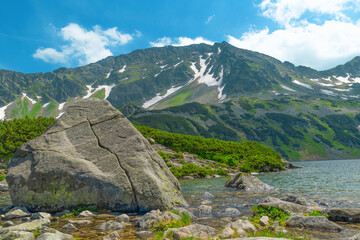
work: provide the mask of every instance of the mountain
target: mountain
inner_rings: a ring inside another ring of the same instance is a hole
[[[119,108],[135,123],[175,132],[184,132],[194,135],[240,141],[245,138],[250,140],[259,141],[279,151],[287,159],[298,160],[339,158],[353,158],[358,156],[360,137],[358,129],[360,117],[358,117],[360,85],[360,57],[355,58],[347,63],[325,71],[319,71],[303,66],[296,66],[289,62],[282,62],[264,54],[237,48],[224,42],[212,45],[200,44],[183,47],[167,47],[138,50],[128,54],[108,58],[86,66],[71,69],[61,68],[52,72],[27,74],[4,70],[0,70],[0,119],[30,116],[60,116],[68,103],[77,98],[97,97],[109,100],[115,107]]]

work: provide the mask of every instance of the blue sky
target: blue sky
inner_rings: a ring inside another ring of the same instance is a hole
[[[137,1],[109,0],[105,1],[95,0],[63,0],[59,1],[25,0],[21,1],[2,1],[0,11],[0,68],[28,73],[33,72],[48,72],[60,67],[75,67],[99,60],[107,56],[128,53],[136,49],[154,46],[172,45],[179,46],[202,42],[209,43],[227,41],[235,46],[266,53],[283,61],[288,60],[297,65],[304,65],[319,69],[326,69],[343,63],[360,54],[360,23],[359,18],[360,0],[223,0],[169,0]]]

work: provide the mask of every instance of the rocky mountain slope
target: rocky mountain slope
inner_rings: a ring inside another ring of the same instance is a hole
[[[288,159],[317,159],[358,157],[360,136],[358,130],[359,120],[358,115],[360,84],[360,56],[345,64],[326,71],[319,71],[303,66],[295,66],[288,62],[282,62],[264,54],[237,48],[224,42],[211,45],[201,44],[182,47],[167,47],[138,50],[128,54],[108,58],[86,66],[71,69],[61,68],[49,73],[24,74],[0,69],[0,118],[48,116],[59,117],[73,99],[94,97],[109,100],[113,106],[120,108],[134,123],[147,125],[165,130],[230,140],[248,139],[261,142],[279,151]]]

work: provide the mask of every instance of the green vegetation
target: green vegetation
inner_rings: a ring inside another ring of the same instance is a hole
[[[261,237],[278,238],[282,238],[296,240],[307,240],[312,238],[308,238],[305,234],[305,236],[299,236],[298,234],[288,233],[285,234],[281,232],[277,232],[273,230],[269,229],[265,229],[263,230],[259,230],[255,233],[250,232],[248,233],[248,237]]]
[[[160,222],[155,228],[155,239],[160,240],[162,240],[166,238],[171,239],[173,239],[173,232],[171,231],[168,232],[166,236],[164,236],[164,232],[169,229],[174,228],[178,228],[190,225],[191,223],[191,218],[188,213],[184,213],[181,215],[181,219],[177,221],[171,220],[164,222]],[[170,211],[178,215],[180,215],[179,212],[175,211]]]
[[[2,181],[6,179],[6,174],[0,174],[0,181]]]
[[[225,176],[229,173],[227,172],[221,168],[219,168],[215,170],[208,166],[202,167],[199,166],[193,163],[184,163],[183,166],[179,167],[171,167],[170,170],[174,175],[177,178],[181,178],[185,176],[204,177],[210,175],[218,174],[219,175]]]
[[[91,98],[93,98],[104,99],[105,97],[105,88],[102,89],[97,91],[93,94],[92,93]]]
[[[253,217],[249,219],[256,225],[259,226],[259,221],[262,216],[268,216],[270,221],[270,223],[273,223],[278,220],[280,225],[284,225],[287,218],[290,217],[290,213],[288,213],[283,210],[279,208],[273,207],[261,206],[255,205],[251,210],[253,214]]]
[[[9,121],[4,121],[0,122],[0,161],[6,161],[10,159],[18,148],[23,144],[28,141],[36,137],[41,135],[46,129],[50,125],[56,120],[53,118],[48,118],[40,117],[33,119],[27,117],[23,119],[16,119]]]
[[[137,126],[137,129],[147,138],[153,138],[158,143],[168,147],[175,151],[188,152],[196,155],[201,158],[212,160],[222,163],[224,163],[229,166],[236,167],[240,163],[244,165],[243,170],[249,172],[270,171],[283,170],[283,164],[280,155],[270,148],[259,143],[247,141],[241,143],[221,140],[210,138],[212,139],[187,135],[170,133],[143,126]],[[195,168],[194,166],[189,166],[183,170],[179,170],[179,172],[188,171],[188,167]]]

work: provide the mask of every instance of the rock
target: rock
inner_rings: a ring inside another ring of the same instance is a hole
[[[309,213],[315,209],[312,207],[305,206],[298,204],[281,200],[277,198],[272,197],[268,197],[263,203],[257,204],[260,206],[265,206],[276,207],[281,209],[287,212],[292,213]],[[319,208],[317,209],[321,210],[321,208]]]
[[[163,160],[148,142],[124,116],[107,101],[93,98],[76,101],[72,105],[68,106],[64,114],[49,127],[42,136],[36,138],[22,145],[15,153],[8,165],[7,179],[11,198],[14,205],[25,206],[32,211],[46,211],[53,212],[85,205],[95,206],[113,211],[130,212],[149,211],[155,209],[170,209],[178,205],[187,205],[180,191],[180,184],[170,171]]]
[[[265,226],[269,225],[270,224],[269,217],[267,216],[262,216],[259,221],[260,225],[264,227]]]
[[[29,217],[25,217],[20,220],[23,222],[28,222],[32,219]]]
[[[213,208],[211,206],[207,205],[201,205],[198,209],[198,213],[201,214],[207,214],[211,213]]]
[[[355,223],[360,223],[360,208],[331,208],[326,212],[328,215],[329,220],[334,221],[346,222]]]
[[[69,220],[68,222],[72,224],[81,225],[89,225],[91,224],[91,220]]]
[[[7,192],[8,190],[8,185],[6,181],[7,180],[4,180],[0,182],[0,192]]]
[[[195,178],[191,176],[185,176],[181,178],[185,180],[187,179],[188,180],[192,180]]]
[[[182,218],[178,215],[168,211],[162,212],[159,210],[153,210],[137,220],[137,224],[140,228],[142,230],[146,230],[152,228],[156,226],[160,223],[164,223],[172,220],[177,221],[181,219]]]
[[[257,230],[255,226],[248,220],[244,219],[239,219],[234,222],[232,222],[226,225],[228,227],[230,227],[234,229],[238,229],[240,228],[246,231],[250,231],[255,233]]]
[[[105,231],[116,230],[120,230],[124,229],[124,225],[121,224],[121,223],[114,221],[109,221],[102,223],[99,228],[101,230]]]
[[[290,240],[292,239],[284,238],[280,238],[264,237],[252,237],[248,238],[244,237],[246,238],[235,238],[231,240]]]
[[[34,234],[29,232],[23,231],[6,231],[0,235],[0,239],[5,240],[15,240],[13,239],[22,240],[35,240],[35,238]]]
[[[281,198],[281,200],[294,203],[306,206],[311,206],[313,207],[317,205],[316,203],[307,199],[298,197],[292,194],[287,194],[285,197]]]
[[[212,203],[212,202],[208,200],[204,200],[200,203],[203,205],[207,205]]]
[[[50,220],[48,219],[39,219],[31,222],[24,223],[17,225],[9,227],[3,229],[3,231],[7,230],[12,231],[26,231],[31,232],[35,231],[40,230],[45,227],[49,227],[50,225]]]
[[[261,181],[256,177],[250,174],[238,172],[232,179],[227,181],[225,185],[227,187],[232,188],[236,188],[241,190],[250,191],[270,191],[274,190],[274,188],[266,184]]]
[[[208,239],[213,236],[217,234],[214,228],[207,226],[199,224],[193,224],[184,227],[178,228],[172,228],[165,231],[164,236],[166,236],[169,231],[173,231],[173,238],[177,240],[193,237],[196,239],[199,238]]]
[[[340,232],[343,228],[336,224],[328,220],[326,217],[322,216],[304,216],[296,215],[298,216],[293,216],[289,217],[286,221],[286,226],[288,227],[299,228],[304,229],[302,228],[309,229],[314,229],[319,231],[334,232]]]
[[[86,211],[82,211],[78,216],[79,217],[92,217],[96,215],[94,214],[88,210],[84,210]]]
[[[348,240],[360,240],[360,233],[358,234],[357,234],[347,239]]]
[[[235,232],[232,228],[228,227],[226,227],[222,232],[220,235],[220,238],[231,238],[235,233]]]
[[[14,222],[10,221],[6,221],[3,223],[3,227],[10,227],[15,225]]]
[[[226,216],[237,217],[241,215],[240,211],[238,209],[234,208],[226,208],[226,209],[218,214],[221,216]]]
[[[120,240],[120,235],[116,232],[115,231],[110,234],[102,238],[104,240]]]
[[[130,221],[130,217],[126,214],[124,214],[117,216],[115,219],[115,221],[120,222],[129,222]]]
[[[29,211],[25,208],[23,208],[15,207],[5,214],[4,219],[5,220],[9,220],[18,218],[29,217],[31,215]]]
[[[135,235],[140,239],[146,239],[150,238],[150,237],[152,233],[151,231],[138,231],[140,232],[136,232]]]
[[[205,192],[203,196],[203,199],[205,199],[209,200],[214,198],[214,195],[208,192]]]
[[[184,208],[179,207],[175,207],[174,210],[178,212],[180,216],[181,216],[186,213],[186,214],[190,216],[191,219],[196,219],[196,217],[193,213],[188,210]]]
[[[274,228],[275,232],[277,232],[282,233],[286,235],[288,232],[284,227],[278,226],[276,228],[275,226],[275,230]]]
[[[237,231],[237,235],[240,237],[247,237],[247,233],[241,228],[238,228]]]
[[[78,230],[78,228],[76,228],[72,223],[69,223],[65,224],[62,228],[62,229],[70,232],[74,232]]]
[[[73,236],[71,235],[62,233],[57,231],[58,232],[52,233],[45,233],[41,234],[38,238],[35,239],[37,240],[64,240],[73,239]]]
[[[221,178],[222,176],[215,174],[212,176],[215,178]]]
[[[71,212],[69,210],[66,210],[59,212],[55,214],[55,217],[62,217],[66,215],[66,214],[70,214]]]
[[[36,212],[38,213],[33,213],[31,216],[31,218],[32,220],[37,219],[49,219],[51,218],[51,214],[44,212]]]

